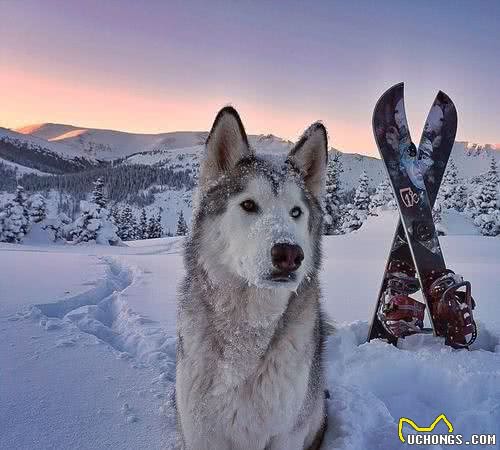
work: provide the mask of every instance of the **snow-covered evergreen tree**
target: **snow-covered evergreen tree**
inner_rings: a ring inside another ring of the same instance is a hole
[[[183,236],[187,235],[188,231],[188,227],[183,214],[183,213],[182,209],[178,215],[178,217],[176,231],[176,235],[179,236]]]
[[[474,224],[478,227],[483,235],[488,236],[497,236],[500,232],[500,214],[499,210],[495,209],[491,209],[486,213],[482,213],[477,215],[474,220]]]
[[[151,215],[148,222],[148,226],[147,230],[149,239],[150,238],[158,238],[162,237],[163,233],[163,231],[161,223],[161,214],[162,210],[160,207],[156,215]]]
[[[329,159],[326,171],[326,179],[324,205],[325,211],[324,221],[325,225],[324,233],[327,235],[338,234],[340,231],[340,223],[341,219],[340,210],[341,198],[340,200],[341,186],[340,176],[343,171],[340,152],[333,152],[329,154]]]
[[[469,193],[467,197],[466,204],[464,211],[468,217],[474,219],[478,215],[480,207],[479,205],[480,203],[479,197],[482,189],[484,180],[478,181],[473,179],[469,189]]]
[[[32,223],[39,223],[43,221],[46,217],[46,202],[44,197],[41,194],[37,193],[30,197],[29,204],[29,213],[30,219]]]
[[[137,226],[136,221],[131,208],[128,204],[123,210],[120,219],[120,225],[119,232],[121,240],[127,241],[136,239],[136,232]]]
[[[496,166],[496,162],[494,158],[492,158],[489,171],[484,178],[484,182],[474,198],[474,204],[476,207],[476,213],[474,216],[474,222],[476,226],[478,226],[483,235],[492,236],[497,236],[500,232],[500,223],[498,220],[499,215],[498,190],[498,174]]]
[[[149,239],[153,239],[157,237],[156,235],[157,233],[156,228],[157,230],[156,224],[156,220],[154,216],[150,216],[148,222],[148,237]]]
[[[453,208],[460,212],[462,212],[465,210],[467,202],[467,190],[466,186],[462,183],[459,183],[457,186],[455,191],[451,199],[451,202],[453,206]]]
[[[370,215],[378,215],[378,211],[381,209],[397,209],[397,206],[394,197],[391,185],[387,176],[377,187],[375,192],[370,198],[370,202],[368,206],[368,211]]]
[[[102,179],[103,178],[99,178],[93,183],[92,200],[95,204],[96,204],[101,208],[106,208],[107,204],[107,201],[104,194],[104,183]]]
[[[456,166],[453,160],[454,159],[450,159],[439,190],[438,195],[441,201],[441,209],[455,209],[454,198],[457,190],[458,184],[458,175]]]
[[[157,237],[159,238],[163,237],[162,217],[162,213],[163,209],[160,207],[157,212],[156,217]]]
[[[342,229],[343,233],[349,233],[358,229],[362,226],[367,217],[367,211],[357,210],[354,205],[349,203],[343,209],[345,214],[342,223]]]
[[[110,212],[106,207],[106,201],[104,197],[102,179],[97,179],[94,184],[94,189],[91,197],[93,201],[80,201],[80,208],[81,214],[74,222],[69,233],[73,243],[90,242],[95,242],[101,244],[109,244],[113,245],[119,242],[120,238],[117,234],[118,228],[113,222]]]
[[[72,243],[95,242],[99,244],[106,244],[113,245],[118,243],[120,239],[117,234],[118,229],[111,219],[109,211],[105,208],[101,208],[93,202],[85,201],[80,201],[80,208],[81,214],[72,225],[71,231],[69,232]]]
[[[111,210],[111,219],[116,226],[117,226],[119,230],[120,228],[121,212],[119,208],[115,205]]]
[[[354,201],[354,207],[358,210],[363,211],[367,211],[370,200],[368,189],[369,185],[369,180],[367,174],[364,169],[360,176],[358,181],[358,185],[355,192]]]
[[[49,238],[53,241],[62,240],[66,239],[67,236],[71,234],[71,219],[67,215],[63,213],[59,213],[56,217],[50,217],[45,219],[43,223],[42,228],[48,232]]]
[[[348,204],[346,208],[346,215],[343,221],[342,226],[343,232],[348,233],[356,230],[360,228],[366,219],[367,217],[370,198],[368,190],[368,177],[365,171],[363,171],[360,176],[354,197],[354,204]]]
[[[467,215],[473,219],[475,224],[480,230],[483,235],[494,236],[500,234],[500,223],[498,219],[499,215],[498,189],[499,179],[496,164],[496,160],[492,157],[489,170],[485,175],[475,178],[475,185],[473,191],[469,197],[467,203],[466,211]]]
[[[26,195],[22,186],[17,186],[15,197],[5,205],[0,215],[1,229],[0,241],[15,243],[21,242],[24,237],[28,232],[30,225],[30,219]]]
[[[489,171],[487,172],[486,176],[489,181],[494,185],[498,186],[499,182],[499,176],[497,168],[496,160],[494,156],[491,157],[491,158]]]
[[[140,239],[148,239],[149,235],[148,234],[148,221],[146,212],[145,208],[142,208],[140,218],[139,224],[137,232],[137,238]]]

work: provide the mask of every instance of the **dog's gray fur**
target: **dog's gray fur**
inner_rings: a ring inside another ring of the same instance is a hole
[[[285,159],[278,164],[256,155],[251,150],[240,118],[234,108],[226,107],[219,112],[207,141],[207,153],[201,169],[198,202],[193,213],[192,231],[185,245],[186,275],[180,288],[177,327],[178,331],[176,389],[177,427],[184,450],[298,450],[319,448],[326,425],[322,355],[325,329],[320,308],[320,291],[318,277],[321,259],[322,214],[320,200],[327,157],[327,137],[325,128],[319,122],[311,126]],[[273,243],[299,243],[303,248],[305,257],[295,282],[276,283],[268,279],[269,264],[266,258]],[[260,195],[260,189],[266,192],[269,204],[266,210],[247,218],[235,201],[256,192]],[[302,225],[287,215],[283,205],[291,200],[306,208]],[[249,223],[247,230],[231,229],[231,223]]]

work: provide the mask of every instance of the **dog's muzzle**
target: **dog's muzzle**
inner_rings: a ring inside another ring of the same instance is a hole
[[[297,280],[295,272],[300,266],[304,258],[304,254],[302,248],[296,244],[282,243],[277,243],[271,249],[271,257],[274,270],[269,279],[276,282],[288,282]]]

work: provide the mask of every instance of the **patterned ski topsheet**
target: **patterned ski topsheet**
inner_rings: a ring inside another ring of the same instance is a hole
[[[393,260],[403,261],[413,266],[412,250],[418,261],[420,271],[419,276],[423,276],[424,272],[445,267],[437,237],[428,240],[416,241],[412,235],[415,225],[423,225],[429,220],[428,207],[432,208],[453,146],[457,127],[457,115],[455,105],[445,93],[439,91],[428,115],[418,149],[414,148],[411,141],[404,108],[404,87],[402,83],[391,87],[381,98],[375,108],[373,119],[375,137],[395,191],[400,209],[406,217],[405,226],[399,220],[379,292],[377,302],[369,332],[368,340],[376,338],[384,338],[396,344],[397,339],[388,334],[378,320],[377,312],[383,299],[387,284],[388,267]],[[431,220],[432,228],[427,230],[432,233],[434,227]],[[408,245],[408,238],[412,243],[412,249]],[[421,261],[426,263],[421,267]]]

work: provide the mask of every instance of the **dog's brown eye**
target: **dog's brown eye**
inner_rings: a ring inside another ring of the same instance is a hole
[[[302,211],[300,207],[297,206],[293,208],[292,209],[290,212],[291,217],[296,218],[300,217],[302,215]]]
[[[245,200],[239,205],[247,212],[251,212],[253,213],[258,211],[258,207],[256,203],[252,200]]]

